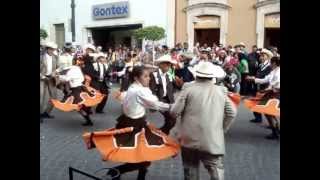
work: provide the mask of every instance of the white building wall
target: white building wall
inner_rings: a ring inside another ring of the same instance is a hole
[[[167,0],[128,0],[129,4],[129,16],[124,18],[120,18],[97,20],[93,20],[91,13],[93,5],[116,2],[122,1],[124,0],[75,0],[76,7],[75,8],[76,39],[76,42],[83,44],[87,43],[89,33],[86,28],[95,27],[112,26],[128,24],[141,24],[145,27],[154,25],[162,27],[166,30],[166,35],[169,32],[174,32],[174,29],[169,25],[167,15]],[[55,34],[53,23],[65,23],[66,33],[66,41],[71,41],[71,27],[69,27],[70,23],[69,22],[71,18],[71,0],[57,0],[53,1],[49,0],[40,0],[40,26],[46,29],[49,34],[49,39],[55,41],[54,33]],[[163,39],[162,43],[170,42],[174,42],[174,37],[169,33],[170,36]]]
[[[49,0],[40,0],[40,27],[45,29],[48,33],[48,37],[47,40],[51,41],[55,41],[55,29],[54,24],[57,24],[64,23],[65,31],[65,40],[67,41],[71,41],[72,39],[71,29],[70,25],[71,15],[71,0],[53,0],[55,1]]]

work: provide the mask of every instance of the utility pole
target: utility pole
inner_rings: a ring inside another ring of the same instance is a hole
[[[71,0],[71,7],[72,13],[71,24],[72,38],[72,42],[75,42],[75,3],[74,1],[76,0]]]

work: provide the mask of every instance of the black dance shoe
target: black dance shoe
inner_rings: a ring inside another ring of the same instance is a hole
[[[273,140],[278,140],[281,138],[277,135],[272,133],[272,134],[269,135],[265,137],[266,139]]]
[[[55,117],[51,115],[46,112],[45,112],[42,114],[41,115],[42,118],[47,118],[51,119]]]
[[[252,123],[261,123],[263,121],[261,120],[253,119],[249,121]]]
[[[119,174],[119,172],[114,169],[110,169],[107,173],[107,175],[111,176],[112,179],[117,180],[121,180],[121,178]]]

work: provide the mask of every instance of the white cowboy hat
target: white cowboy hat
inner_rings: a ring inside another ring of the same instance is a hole
[[[88,55],[94,58],[92,59],[96,62],[99,57],[105,57],[107,56],[103,53],[91,53]]]
[[[86,44],[83,49],[85,50],[88,49],[88,48],[94,50],[92,51],[96,51],[96,49],[94,45],[90,44]]]
[[[183,56],[187,58],[192,59],[195,55],[191,52],[184,52],[180,55]]]
[[[56,49],[58,48],[56,43],[52,42],[46,42],[45,45],[46,47]]]
[[[209,48],[200,48],[200,52],[206,52],[207,53],[211,51],[207,49]]]
[[[164,55],[162,56],[153,62],[157,63],[168,62],[172,64],[177,64],[177,62],[173,59],[172,58],[170,55]]]
[[[259,53],[262,54],[266,54],[269,58],[270,60],[273,56],[273,53],[267,49],[263,48],[261,52]]]
[[[73,48],[73,47],[72,43],[66,42],[68,43],[65,43],[64,47],[65,49],[69,49]]]
[[[224,70],[219,66],[215,65],[210,62],[205,61],[201,61],[200,63],[193,68],[192,67],[188,67],[189,71],[196,77],[214,78],[221,78],[225,77],[226,74]]]

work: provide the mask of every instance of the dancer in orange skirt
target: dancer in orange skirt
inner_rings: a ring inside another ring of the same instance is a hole
[[[253,77],[247,77],[248,80],[251,80],[258,84],[269,84],[268,88],[264,90],[262,97],[260,99],[259,97],[255,99],[245,101],[245,105],[254,112],[264,113],[267,119],[269,124],[272,131],[272,134],[271,134],[265,137],[268,139],[279,139],[280,132],[279,128],[279,124],[277,120],[276,116],[280,116],[280,58],[278,57],[275,57],[271,58],[271,64],[272,70],[269,75],[268,75],[263,79],[261,79]]]
[[[104,97],[101,93],[94,89],[89,86],[89,82],[90,78],[84,76],[79,66],[84,62],[80,60],[77,65],[70,66],[67,71],[64,75],[58,75],[58,79],[61,81],[69,84],[71,88],[71,94],[65,96],[62,101],[55,99],[51,99],[52,104],[53,102],[54,107],[62,111],[68,112],[73,111],[77,111],[84,117],[86,121],[83,125],[86,126],[92,126],[93,124],[90,117],[91,112],[89,107],[95,106],[101,102]]]
[[[137,179],[141,180],[145,178],[150,161],[154,161],[163,159],[174,156],[179,152],[180,146],[175,141],[146,121],[146,109],[152,109],[162,111],[167,111],[170,109],[170,105],[159,101],[157,97],[153,95],[149,88],[150,74],[143,66],[137,66],[133,68],[130,78],[131,84],[124,98],[122,106],[123,114],[117,119],[117,123],[115,128],[108,129],[104,131],[100,131],[91,133],[85,133],[83,137],[89,149],[96,147],[102,156],[103,160],[108,160],[118,162],[127,162],[125,164],[115,167],[121,174],[135,170],[139,171]],[[117,174],[116,170],[111,170],[107,173],[112,176]]]

